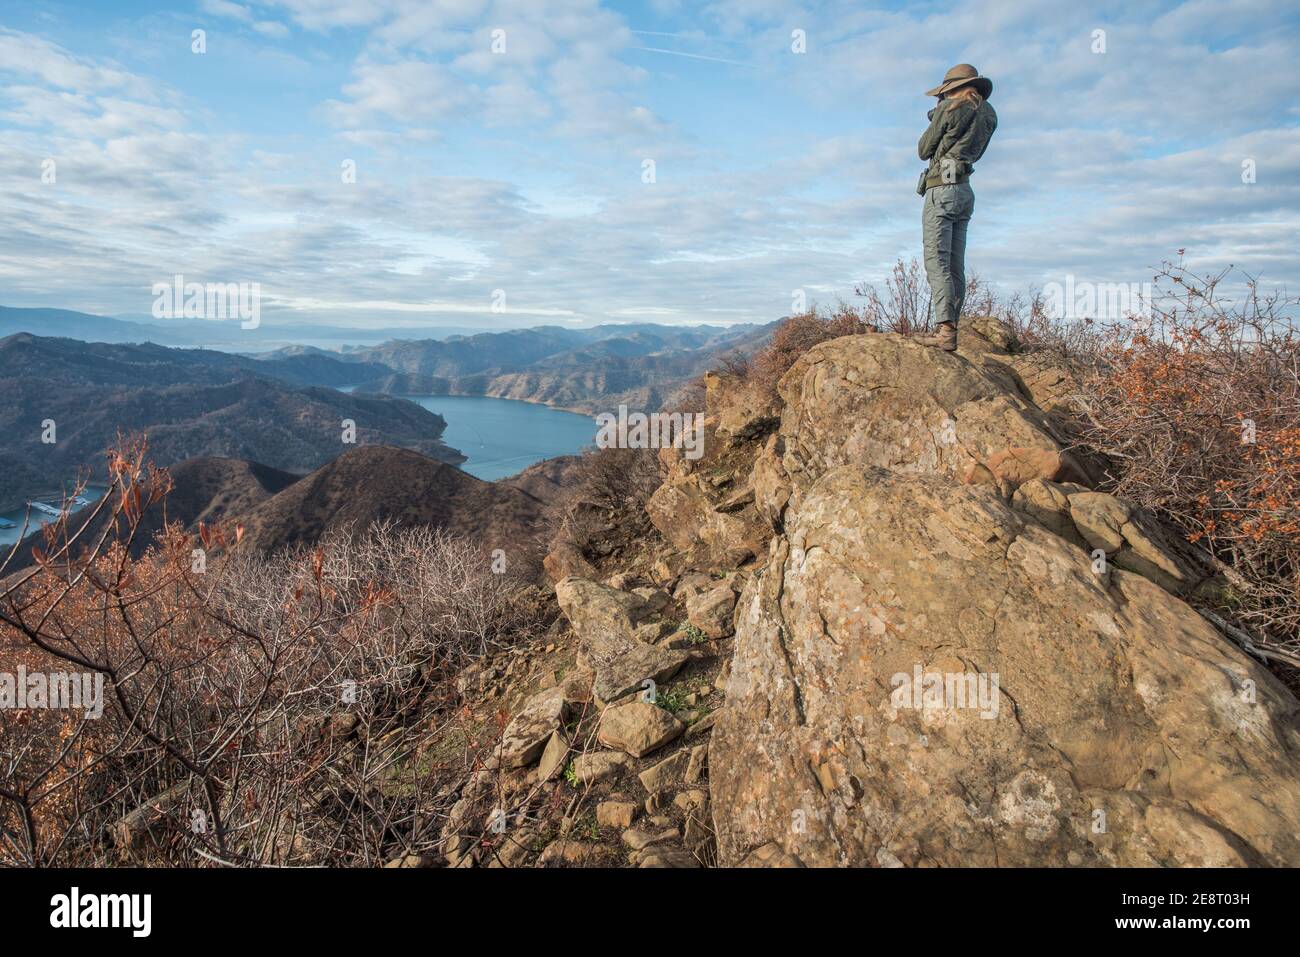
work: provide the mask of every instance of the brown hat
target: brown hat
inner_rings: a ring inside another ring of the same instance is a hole
[[[945,76],[942,84],[926,92],[925,96],[939,96],[965,85],[974,85],[977,91],[987,100],[991,95],[992,82],[989,78],[980,76],[978,70],[972,65],[963,63],[952,67]]]

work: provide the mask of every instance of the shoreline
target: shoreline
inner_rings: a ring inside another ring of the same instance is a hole
[[[53,490],[36,492],[23,495],[11,500],[0,501],[0,517],[4,517],[13,512],[25,513],[28,509],[28,503],[34,501],[45,502],[49,504],[62,503],[65,497],[65,492],[62,488]],[[108,486],[101,483],[88,483],[82,490],[83,495],[88,491],[99,489],[106,491]]]

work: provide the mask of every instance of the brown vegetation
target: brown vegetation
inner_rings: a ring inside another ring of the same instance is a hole
[[[1083,440],[1111,463],[1108,484],[1120,495],[1162,514],[1215,556],[1231,583],[1217,599],[1224,613],[1255,634],[1255,647],[1300,666],[1300,342],[1287,311],[1295,301],[1260,293],[1252,281],[1235,302],[1218,289],[1225,275],[1199,278],[1180,265],[1166,265],[1159,274],[1150,322],[1105,330],[1098,356],[1084,382],[1086,395]]]
[[[70,710],[27,710],[0,714],[0,864],[106,863],[371,865],[434,848],[453,782],[481,759],[454,731],[461,720],[448,680],[467,660],[531,634],[540,617],[532,588],[500,569],[475,544],[432,530],[374,526],[362,535],[331,535],[315,547],[266,556],[224,549],[240,532],[184,535],[175,527],[138,560],[129,554],[146,510],[158,507],[170,486],[166,474],[149,467],[140,446],[110,461],[114,485],[100,506],[117,532],[90,541],[64,523],[49,530],[38,567],[11,577],[0,589],[0,672],[26,668],[102,675],[106,703],[99,719]]]

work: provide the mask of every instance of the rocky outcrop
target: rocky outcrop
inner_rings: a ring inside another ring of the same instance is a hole
[[[988,319],[970,324],[955,356],[879,333],[826,342],[807,352],[783,380],[775,407],[711,376],[703,458],[661,450],[662,484],[646,511],[664,538],[628,536],[628,515],[602,514],[582,552],[552,554],[559,618],[548,632],[539,676],[536,651],[461,673],[455,685],[466,700],[481,695],[505,728],[488,761],[461,786],[439,835],[450,866],[1012,866],[1293,865],[1300,860],[1300,704],[1286,688],[1212,628],[1181,596],[1197,594],[1205,570],[1151,515],[1091,485],[1088,469],[1071,456],[1065,410],[1073,380],[1043,357],[1018,355],[1011,331]],[[525,689],[495,685],[512,670]]]
[[[780,464],[787,481],[756,475],[754,481],[761,513],[779,515],[781,508],[772,496],[798,496],[828,470],[843,465],[872,466],[915,475],[937,474],[957,483],[993,485],[1007,492],[1030,480],[1088,480],[1052,421],[1010,385],[1005,375],[986,363],[924,347],[897,335],[857,335],[822,343],[806,352],[783,378],[779,390],[785,402],[779,434]]]
[[[758,509],[776,528],[763,569],[748,582],[736,610],[737,632],[725,707],[716,720],[707,756],[712,818],[722,865],[776,866],[1295,865],[1300,859],[1300,705],[1291,693],[1175,596],[1196,578],[1150,520],[1117,498],[1091,492],[1052,420],[1006,374],[989,368],[999,347],[948,355],[892,336],[872,335],[829,341],[809,351],[780,383],[786,403],[779,432],[754,462]]]

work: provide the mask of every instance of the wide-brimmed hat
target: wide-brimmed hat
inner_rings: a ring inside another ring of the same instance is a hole
[[[987,99],[991,96],[992,84],[991,79],[979,75],[979,72],[973,65],[962,63],[951,68],[944,77],[944,81],[937,87],[926,92],[925,96],[939,96],[966,85],[973,85],[983,98]]]

